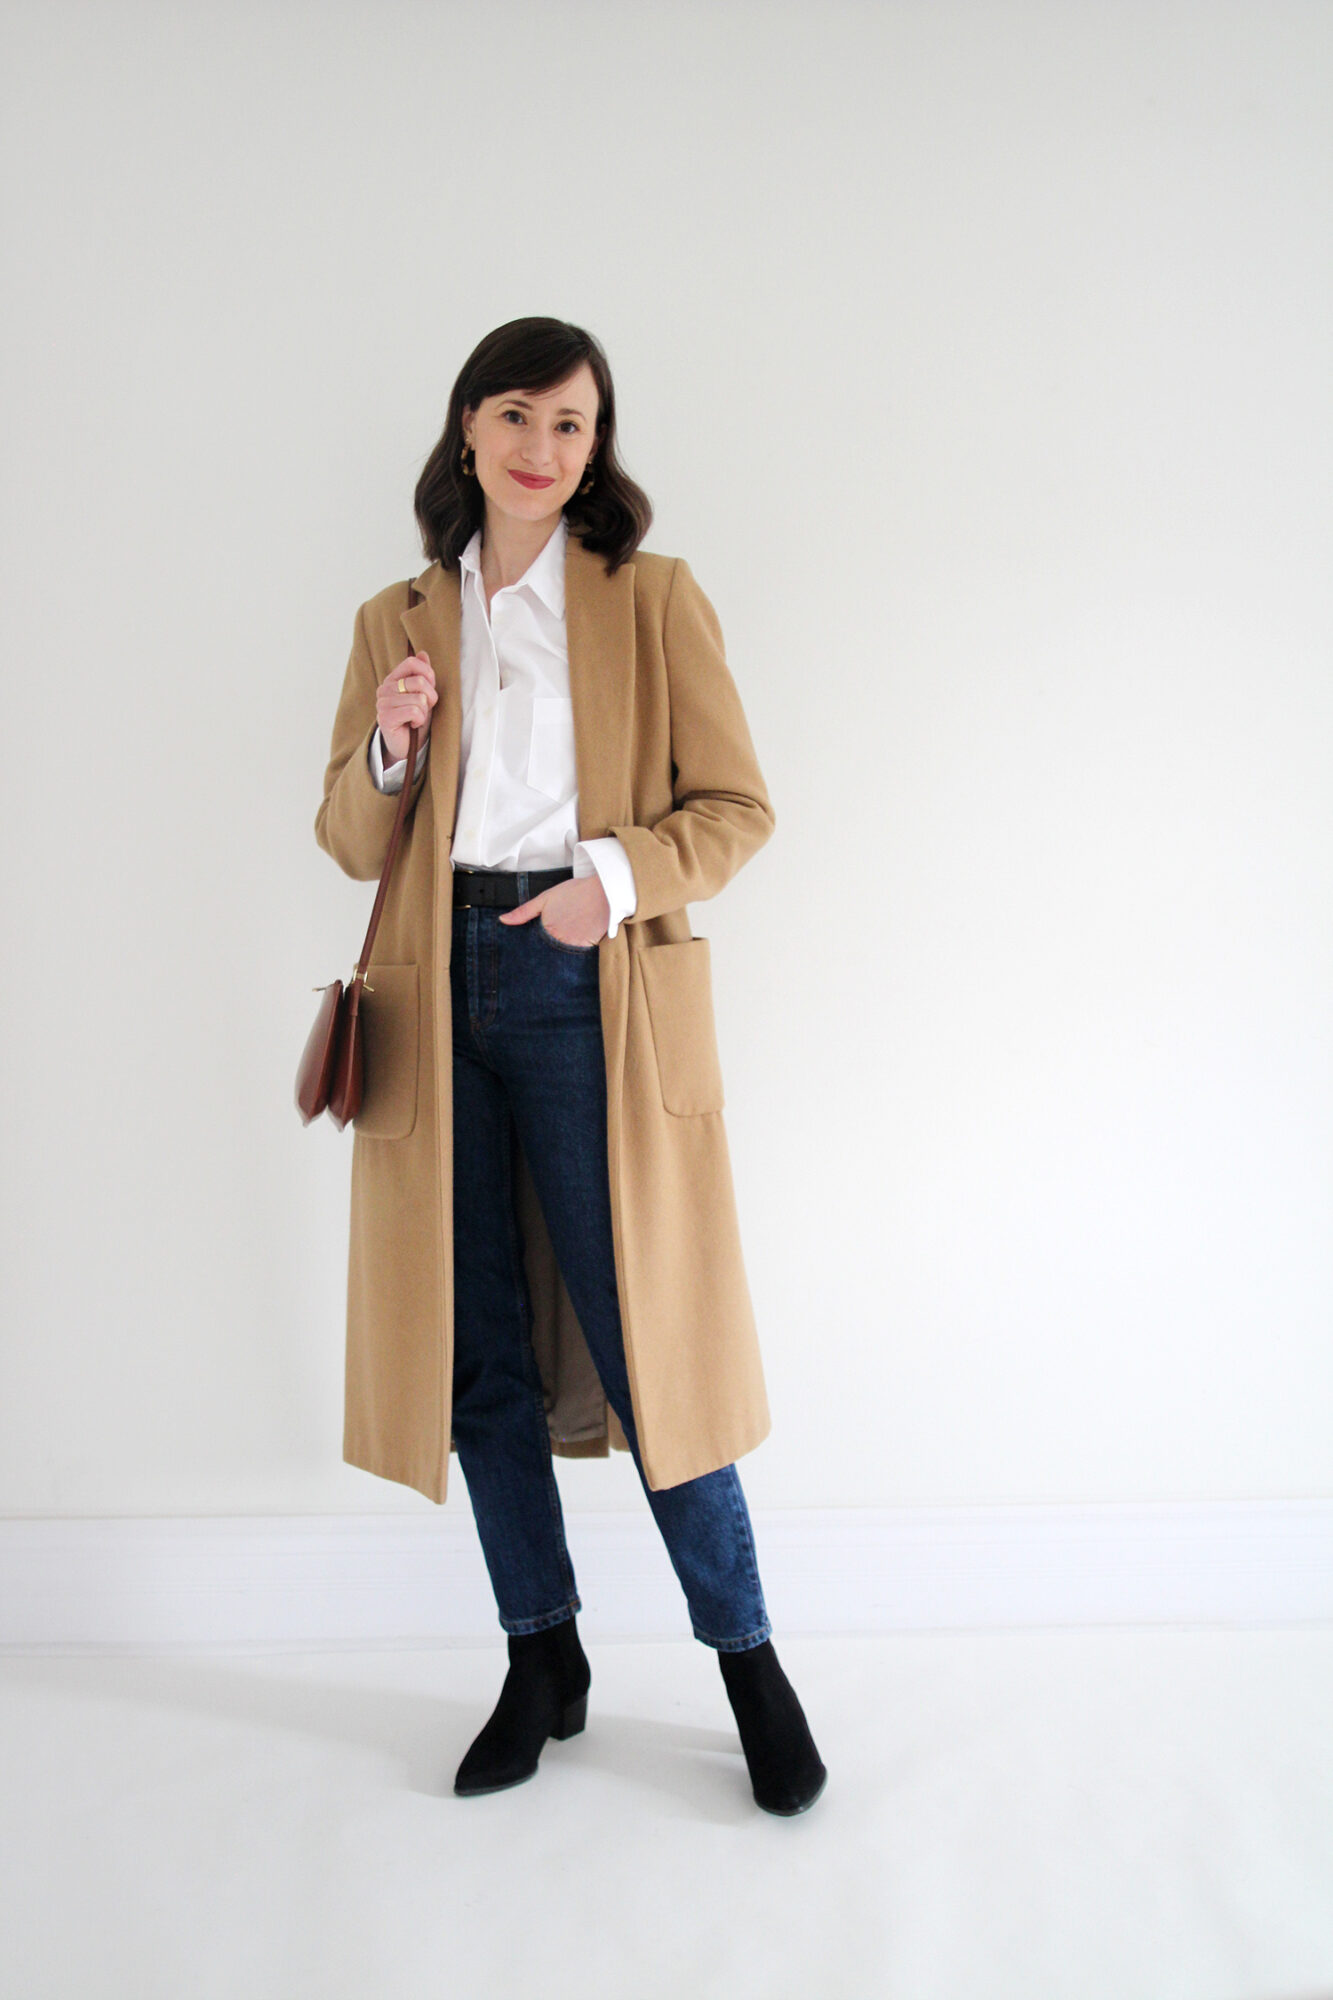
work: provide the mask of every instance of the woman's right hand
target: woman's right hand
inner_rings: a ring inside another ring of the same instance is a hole
[[[409,656],[378,685],[376,701],[377,720],[388,753],[387,762],[392,763],[406,757],[410,747],[410,726],[414,724],[428,736],[432,712],[438,698],[433,671],[427,654],[423,651]],[[400,680],[405,691],[399,692]]]

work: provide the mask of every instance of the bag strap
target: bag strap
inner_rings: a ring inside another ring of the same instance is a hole
[[[352,988],[359,977],[365,990],[375,991],[366,981],[365,969],[368,965],[387,892],[390,876],[400,843],[406,820],[409,800],[415,780],[415,764],[419,746],[419,736],[424,739],[425,731],[409,724],[410,742],[405,773],[396,816],[389,842],[362,952],[353,970]],[[408,586],[408,609],[412,608],[421,594],[410,580]]]

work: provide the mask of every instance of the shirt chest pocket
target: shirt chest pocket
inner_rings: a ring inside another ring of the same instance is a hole
[[[576,775],[572,699],[567,697],[535,696],[532,700],[526,778],[531,788],[551,798],[559,799],[572,795],[576,785]]]

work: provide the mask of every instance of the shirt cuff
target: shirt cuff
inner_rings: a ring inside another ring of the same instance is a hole
[[[372,781],[381,793],[395,794],[401,791],[405,777],[407,758],[401,758],[386,768],[383,764],[383,742],[382,733],[377,726],[371,737],[368,755]],[[423,767],[430,740],[428,735],[422,744],[417,757],[413,778],[419,775]]]
[[[610,906],[610,919],[607,936],[614,937],[621,922],[632,915],[637,905],[637,890],[629,857],[621,842],[613,835],[577,843],[573,851],[572,864],[575,879],[594,873],[598,875]]]

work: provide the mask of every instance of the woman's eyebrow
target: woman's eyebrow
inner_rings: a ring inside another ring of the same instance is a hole
[[[581,417],[585,417],[585,412],[577,408],[567,406],[555,412],[559,416],[569,415]],[[526,408],[534,407],[527,399],[517,396],[508,396],[502,400],[520,404]]]

